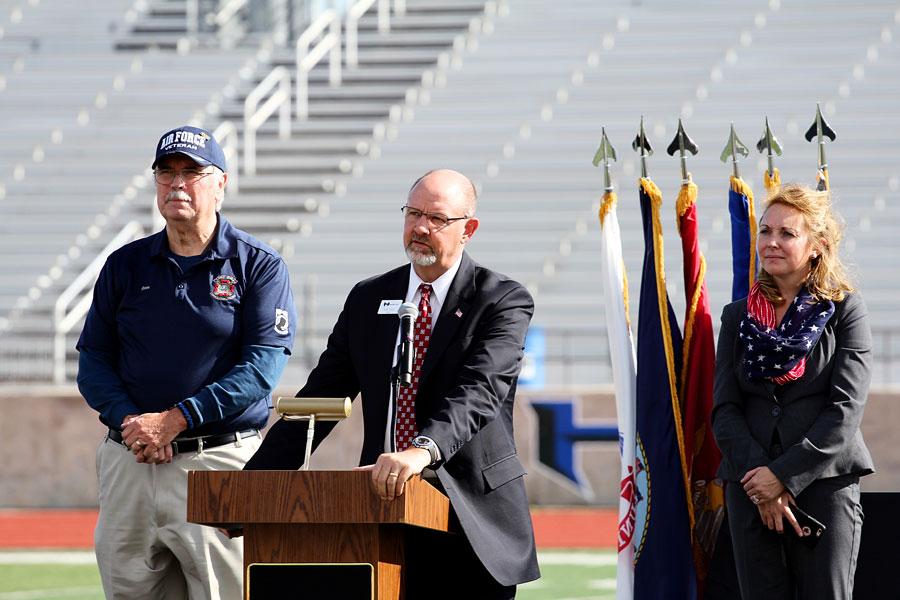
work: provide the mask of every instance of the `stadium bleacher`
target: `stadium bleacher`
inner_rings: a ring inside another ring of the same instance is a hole
[[[310,73],[310,118],[293,122],[290,140],[278,139],[274,117],[259,130],[257,175],[241,174],[239,188],[226,199],[223,211],[231,220],[278,247],[290,266],[303,334],[284,379],[301,382],[354,281],[402,263],[399,210],[410,182],[427,169],[446,165],[470,175],[481,190],[481,227],[470,248],[473,257],[528,284],[536,298],[535,324],[547,333],[548,386],[610,382],[600,284],[598,207],[603,173],[589,164],[604,125],[619,155],[614,171],[635,322],[643,246],[636,190],[640,162],[630,147],[642,115],[656,153],[649,161],[650,175],[662,189],[668,289],[677,314],[684,313],[680,245],[675,227],[674,200],[680,180],[678,160],[664,154],[680,118],[702,151],[688,163],[699,189],[700,234],[709,265],[708,282],[714,324],[730,293],[730,229],[727,212],[728,165],[718,161],[731,123],[752,151],[767,116],[785,151],[776,162],[785,181],[814,181],[817,149],[801,138],[814,117],[816,101],[839,138],[826,147],[836,205],[847,220],[846,252],[871,310],[881,357],[875,382],[894,383],[900,374],[888,361],[900,356],[900,329],[891,330],[898,275],[895,226],[900,224],[900,163],[895,145],[900,119],[890,109],[900,81],[900,14],[895,3],[879,0],[858,6],[832,0],[755,0],[737,5],[706,1],[675,5],[660,0],[595,2],[408,0],[406,15],[392,17],[390,33],[379,33],[373,7],[359,22],[359,67],[344,69],[342,86],[328,86],[326,64]],[[62,0],[46,0],[25,8],[17,29],[8,24],[0,41],[0,130],[10,142],[0,149],[0,248],[7,259],[0,267],[0,380],[48,380],[52,374],[52,309],[55,299],[125,223],[135,220],[152,229],[152,183],[147,174],[151,146],[160,132],[187,120],[212,128],[229,119],[242,134],[244,98],[276,65],[295,69],[294,49],[257,34],[230,48],[216,47],[213,36],[197,44],[184,44],[184,1],[151,2],[137,15],[130,2],[93,3],[77,13]],[[764,158],[754,151],[740,166],[761,205]],[[63,39],[50,23],[77,18],[85,39]],[[73,371],[75,327],[67,340],[70,378]]]

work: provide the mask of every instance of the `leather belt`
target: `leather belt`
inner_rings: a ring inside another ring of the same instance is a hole
[[[241,439],[254,436],[259,436],[259,431],[255,429],[242,430],[244,431],[215,434],[193,438],[181,439],[176,439],[172,441],[173,455],[196,452],[225,445],[231,443],[238,443]],[[124,443],[121,432],[109,428],[107,437],[112,441],[118,443],[127,448]]]

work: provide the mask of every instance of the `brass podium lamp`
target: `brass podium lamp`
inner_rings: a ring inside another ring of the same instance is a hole
[[[340,398],[330,398],[318,397],[312,398],[278,397],[275,404],[275,410],[284,420],[291,421],[308,420],[308,427],[304,461],[301,470],[309,470],[309,464],[313,441],[316,421],[339,421],[350,416],[351,412],[351,401],[350,397]]]

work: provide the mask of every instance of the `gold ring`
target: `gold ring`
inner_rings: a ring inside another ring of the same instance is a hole
[[[398,473],[394,472],[390,472],[388,476],[389,477],[393,476],[394,477],[398,477],[399,475]]]

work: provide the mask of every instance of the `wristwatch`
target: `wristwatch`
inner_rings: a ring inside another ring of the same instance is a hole
[[[412,446],[418,448],[425,449],[430,453],[431,461],[428,466],[433,466],[441,460],[440,452],[435,442],[431,438],[424,436],[417,436],[411,441]]]

